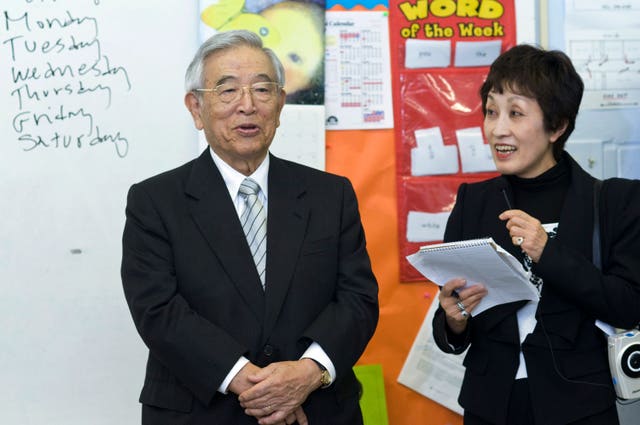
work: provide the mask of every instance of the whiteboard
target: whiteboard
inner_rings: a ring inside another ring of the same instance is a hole
[[[198,155],[198,136],[183,102],[183,73],[197,46],[197,3],[172,0],[161,2],[118,0],[3,0],[0,12],[0,197],[1,201],[0,244],[0,423],[12,425],[132,424],[140,422],[139,392],[143,381],[146,350],[133,325],[123,295],[119,273],[126,192],[131,183],[176,166]]]

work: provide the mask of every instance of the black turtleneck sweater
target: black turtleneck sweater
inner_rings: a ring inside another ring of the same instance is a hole
[[[559,162],[553,167],[537,177],[531,178],[522,178],[511,175],[504,176],[510,184],[513,192],[514,201],[513,208],[522,210],[533,217],[537,218],[543,224],[559,222],[561,212],[566,192],[569,186],[571,178],[569,164],[563,157]]]

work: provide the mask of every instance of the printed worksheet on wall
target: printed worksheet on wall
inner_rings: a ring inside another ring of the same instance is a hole
[[[640,0],[611,1],[593,0],[574,0],[566,3],[565,18],[565,37],[566,51],[573,61],[585,84],[585,90],[582,107],[590,109],[625,108],[640,108],[640,24]]]

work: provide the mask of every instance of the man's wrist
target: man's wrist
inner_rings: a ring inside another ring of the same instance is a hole
[[[317,366],[321,373],[319,381],[320,385],[320,388],[325,388],[331,385],[332,381],[331,375],[330,374],[325,366],[321,363],[313,358],[307,357],[309,359],[313,361]]]

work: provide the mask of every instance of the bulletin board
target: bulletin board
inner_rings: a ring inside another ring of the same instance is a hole
[[[489,147],[484,140],[481,129],[482,121],[481,101],[478,93],[490,65],[498,55],[516,44],[516,17],[514,1],[461,2],[416,2],[394,1],[390,3],[390,18],[393,74],[395,86],[394,95],[399,240],[400,250],[400,275],[402,281],[412,281],[425,279],[404,259],[425,244],[441,242],[448,215],[454,204],[457,188],[462,181],[480,181],[496,175]]]

